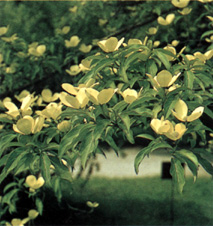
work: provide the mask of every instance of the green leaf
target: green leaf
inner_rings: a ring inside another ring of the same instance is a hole
[[[51,162],[47,154],[43,152],[40,158],[40,166],[42,177],[44,178],[45,182],[49,187],[50,184],[50,178],[51,180],[50,172],[50,168]]]
[[[148,134],[140,134],[135,137],[144,138],[149,140],[153,140],[156,139],[152,136]]]
[[[68,181],[71,182],[73,181],[71,173],[67,165],[66,167],[59,158],[51,156],[50,158],[51,162],[54,166],[55,168],[55,170],[56,176],[57,174],[60,178]]]
[[[19,190],[20,189],[16,188],[12,190],[5,194],[2,199],[2,203],[8,203],[6,204],[10,205],[12,201],[11,200],[14,196],[18,194]]]
[[[133,133],[130,129],[131,124],[130,117],[126,114],[124,113],[122,114],[123,113],[119,114],[119,118],[121,119],[122,123],[118,123],[119,127],[122,129],[125,134],[128,141],[133,144],[135,143],[133,136]]]
[[[15,150],[10,153],[7,159],[7,163],[6,161],[5,166],[0,176],[0,184],[4,179],[18,164],[18,163],[23,160],[21,160],[24,155],[26,155],[27,152],[22,148],[16,148]]]
[[[201,39],[202,39],[207,36],[209,36],[213,34],[213,30],[209,30],[209,31],[204,32],[200,38]]]
[[[193,87],[194,79],[195,77],[193,72],[189,71],[185,71],[184,74],[184,83],[185,83],[187,88],[192,89]]]
[[[164,105],[165,115],[165,119],[167,119],[170,115],[176,104],[179,98],[177,94],[174,98],[174,96],[169,96],[168,99],[167,97],[165,102]]]
[[[112,137],[113,136],[107,135],[107,138],[106,136],[105,140],[109,145],[115,152],[118,156],[118,154],[119,148]]]
[[[210,118],[213,118],[213,111],[207,107],[206,108],[205,106],[204,111]]]
[[[58,201],[59,203],[61,201],[62,195],[61,183],[61,179],[58,177],[54,177],[52,181],[53,186],[52,186]]]
[[[185,184],[184,169],[179,160],[175,158],[173,158],[171,159],[171,163],[170,174],[171,174],[174,181],[175,186],[178,191],[178,192],[182,193],[183,189],[183,188]]]
[[[153,51],[155,55],[159,58],[162,63],[163,63],[167,70],[169,70],[171,66],[170,63],[167,58],[166,55],[158,50],[155,50]]]
[[[8,184],[4,187],[3,192],[4,193],[8,192],[6,191],[13,187],[17,186],[17,182],[12,182]]]
[[[103,59],[98,61],[98,63],[86,74],[82,77],[78,83],[79,84],[85,83],[91,78],[95,78],[97,76],[98,72],[102,70],[104,68],[111,65],[114,61],[114,59],[105,58]]]
[[[32,162],[34,158],[34,154],[30,153],[26,153],[22,158],[21,160],[16,167],[14,171],[15,171],[15,174],[13,175],[18,175],[20,173],[28,170],[31,162]]]
[[[86,136],[82,142],[80,149],[81,156],[81,160],[83,168],[85,168],[87,160],[90,154],[96,150],[98,146],[99,140],[101,137],[101,136],[108,125],[109,125],[110,121],[106,119],[102,119],[101,121],[97,121],[97,123],[93,131],[92,131]]]
[[[134,166],[136,174],[138,174],[139,170],[139,166],[142,161],[146,155],[147,155],[151,152],[151,148],[152,147],[148,146],[144,148],[137,154],[136,158],[135,156]]]
[[[147,96],[143,96],[139,98],[130,104],[127,108],[128,110],[138,108],[140,106],[144,107],[147,101],[148,104],[149,103],[153,101],[157,100],[157,98],[152,96],[152,97]]]
[[[155,143],[151,148],[151,152],[155,151],[159,149],[164,149],[165,150],[170,149],[168,150],[173,150],[173,147],[166,143]]]
[[[177,58],[176,55],[174,55],[171,51],[164,49],[159,48],[157,51],[163,53],[161,54],[167,55],[172,57]]]
[[[122,114],[119,114],[119,116],[123,123],[127,131],[131,130],[130,129],[131,124],[130,119],[128,115],[124,113],[120,113]]]
[[[197,176],[198,166],[198,160],[196,156],[193,152],[183,149],[178,151],[177,150],[174,154],[174,156],[175,156],[182,161],[183,161],[187,164],[191,171],[194,176],[194,180],[195,180]]]
[[[97,140],[94,139],[93,132],[86,136],[88,137],[84,140],[83,140],[80,148],[81,158],[82,167],[85,168],[86,164],[86,163],[88,159],[89,154],[90,154],[95,151],[96,146],[95,143]]]
[[[81,141],[82,137],[86,135],[82,134],[89,131],[96,125],[90,124],[82,124],[84,125],[79,125],[74,128],[63,137],[60,143],[59,148],[59,157],[62,158],[62,157],[66,152],[72,148],[74,148],[77,144],[77,143]]]
[[[41,216],[43,212],[43,203],[41,199],[37,197],[36,198],[35,202],[36,208],[38,211]]]
[[[16,134],[8,134],[6,135],[2,137],[1,136],[0,145],[1,148],[0,153],[0,157],[1,155],[6,148],[7,148],[11,141],[15,139],[17,136]]]
[[[116,112],[121,112],[129,105],[123,100],[119,102],[111,109]]]
[[[203,158],[198,154],[196,155],[197,157],[199,162],[206,171],[207,172],[212,175],[213,175],[213,166],[212,165],[207,159]]]
[[[146,63],[146,69],[147,73],[152,75],[153,77],[157,74],[158,68],[154,60],[148,60]]]

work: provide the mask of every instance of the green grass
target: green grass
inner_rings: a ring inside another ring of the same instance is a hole
[[[86,213],[73,210],[69,210],[64,205],[64,209],[62,208],[61,213],[57,208],[57,219],[54,223],[61,222],[59,225],[171,225],[172,221],[171,216],[171,180],[163,180],[159,178],[120,179],[92,178],[82,189],[82,180],[74,184],[72,195],[70,197],[71,188],[64,186],[66,198],[66,202],[71,203],[73,207],[78,208],[83,211],[90,209],[85,206],[86,201],[96,201],[101,205],[91,213]],[[211,178],[199,178],[194,184],[191,177],[187,181],[182,195],[178,194],[175,191],[173,206],[174,204],[173,225],[213,225],[213,184]],[[51,216],[54,214],[52,211]]]

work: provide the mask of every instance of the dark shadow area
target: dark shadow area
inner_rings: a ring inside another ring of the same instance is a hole
[[[212,188],[211,181],[206,184],[206,194],[203,194],[204,187],[199,185],[195,185],[194,192],[190,192],[190,186],[186,187],[182,195],[176,193],[173,200],[174,212],[171,211],[171,180],[162,180],[149,178],[144,180],[117,180],[116,185],[114,180],[109,180],[105,181],[100,179],[89,181],[87,185],[82,189],[79,187],[74,188],[72,195],[62,200],[61,204],[58,204],[53,194],[49,192],[46,196],[44,205],[46,206],[43,216],[38,218],[35,225],[92,225],[177,225],[213,225],[212,217],[205,213],[211,209],[211,198],[210,189]],[[94,201],[99,203],[99,207],[95,208],[93,212],[90,212],[90,208],[86,204],[87,201]],[[197,193],[197,200],[193,201],[194,193]],[[209,204],[206,204],[207,195],[209,198]],[[67,188],[64,189],[68,192]],[[150,181],[150,184],[146,183]]]
[[[95,225],[164,225],[171,225],[170,206],[169,200],[154,200],[150,198],[143,201],[133,200],[123,199],[125,200],[103,200],[99,203],[102,205],[93,212],[94,213],[89,213],[89,210],[85,205],[85,203],[72,203],[72,205],[81,210],[79,211],[70,209],[68,208],[67,204],[59,206],[51,200],[48,204],[48,209],[44,212],[43,217],[38,218],[35,225]],[[174,220],[173,225],[212,225],[211,219],[206,218],[200,209],[200,207],[192,202],[181,203],[180,200],[174,204],[178,207],[175,209]],[[88,211],[84,213],[82,211]]]

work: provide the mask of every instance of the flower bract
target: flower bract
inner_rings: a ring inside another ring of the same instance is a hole
[[[27,177],[25,181],[28,186],[32,189],[34,190],[38,189],[43,186],[45,182],[43,178],[44,177],[40,177],[37,179],[34,175],[31,175],[27,176]]]
[[[107,53],[116,51],[120,47],[124,40],[124,38],[122,38],[122,39],[118,41],[119,40],[115,37],[110,37],[110,38],[106,40],[100,41],[97,43],[100,48],[105,52]]]
[[[168,14],[165,19],[163,17],[159,16],[157,20],[160,25],[166,26],[172,23],[175,17],[175,14]]]
[[[183,100],[179,99],[176,104],[174,110],[173,112],[172,110],[173,115],[179,120],[184,122],[186,121],[190,122],[195,120],[199,118],[203,113],[204,109],[204,107],[199,107],[194,110],[191,114],[192,115],[187,116],[188,112],[188,108],[186,104]]]

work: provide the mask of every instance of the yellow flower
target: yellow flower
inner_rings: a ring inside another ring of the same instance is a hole
[[[44,45],[36,45],[36,43],[33,43],[33,44],[29,46],[28,53],[31,55],[38,57],[42,56],[46,50],[46,46]]]
[[[171,52],[172,54],[176,55],[176,49],[172,46],[167,46],[162,49],[164,49]],[[166,54],[166,56],[168,60],[168,61],[172,61],[176,59],[172,56]]]
[[[150,124],[151,128],[158,134],[160,135],[164,135],[170,139],[175,141],[181,138],[187,129],[186,129],[185,125],[181,123],[177,124],[174,127],[173,124],[168,120],[164,120],[164,117],[162,117],[161,120],[157,119],[152,119],[151,123]]]
[[[69,7],[69,11],[72,13],[76,13],[78,8],[78,6],[74,6],[70,8]]]
[[[7,97],[5,98],[1,101],[0,99],[0,108],[5,108],[4,103],[7,102],[11,102],[12,101],[11,98]]]
[[[71,126],[71,122],[67,120],[64,120],[57,125],[57,129],[62,132],[66,132],[70,130]]]
[[[56,94],[52,95],[52,91],[49,89],[43,89],[41,93],[41,94],[43,101],[47,102],[51,102],[56,101],[59,97],[59,93],[54,93]]]
[[[212,23],[213,21],[213,17],[211,16],[206,16]]]
[[[158,27],[151,27],[149,28],[147,33],[150,35],[155,35],[157,33],[158,29]]]
[[[213,1],[211,0],[198,0],[199,2],[204,3],[209,3]]]
[[[60,103],[56,103],[52,102],[48,104],[45,109],[40,112],[38,110],[36,113],[41,115],[49,119],[50,118],[54,119],[55,120],[59,117],[62,111],[61,108],[62,108],[62,104]]]
[[[211,43],[213,42],[213,35],[211,35],[210,38],[205,38],[205,41]]]
[[[79,50],[84,53],[89,53],[91,51],[92,47],[92,45],[87,45],[87,47],[84,43],[80,45]]]
[[[82,71],[86,71],[90,70],[90,66],[92,61],[93,60],[83,59],[79,65],[79,67],[81,70]]]
[[[182,15],[188,15],[192,10],[192,8],[187,8],[189,7],[183,9],[180,11],[179,9],[178,12]]]
[[[5,27],[0,27],[0,36],[1,36],[7,33],[7,32],[9,28],[9,26]]]
[[[74,47],[75,47],[79,44],[80,40],[78,36],[73,36],[69,39],[71,40],[65,40],[65,45],[67,48]]]
[[[66,70],[66,71],[69,75],[74,76],[80,73],[81,71],[81,67],[80,69],[79,65],[72,65],[69,70]]]
[[[128,41],[128,45],[139,44],[143,45],[142,44],[142,41],[138,39],[129,39]]]
[[[148,74],[146,74],[150,79],[155,89],[159,89],[161,87],[170,87],[177,79],[180,75],[181,73],[176,74],[178,75],[172,76],[172,75],[169,71],[165,70],[160,71],[153,79],[152,75]]]
[[[87,201],[86,205],[87,203],[87,207],[88,206],[91,208],[95,208],[99,206],[99,203],[95,202]]]
[[[171,44],[172,46],[176,47],[179,43],[179,41],[175,40],[173,40]],[[173,50],[172,49],[172,54],[173,52],[175,56],[176,54],[176,49],[175,51]]]
[[[207,59],[208,60],[211,59],[213,55],[213,49],[212,49],[208,51],[203,54],[199,52],[196,52],[193,54],[195,58],[199,59],[201,62],[205,63]]]
[[[30,92],[26,90],[23,90],[19,95],[15,95],[15,97],[18,101],[22,102],[24,98],[28,96],[29,94],[30,96]]]
[[[90,101],[97,105],[102,104],[100,105],[108,103],[111,99],[114,94],[117,90],[117,89],[110,88],[101,90],[100,92],[92,88],[87,88],[85,91],[86,94]]]
[[[118,41],[119,40],[115,37],[110,37],[110,38],[106,40],[100,41],[97,43],[100,48],[105,52],[107,53],[116,51],[120,47],[124,40],[124,38],[122,38],[122,39]]]
[[[162,117],[161,120],[157,119],[152,119],[150,125],[151,127],[157,134],[162,135],[164,133],[169,131],[171,126],[171,122],[168,120],[164,120],[164,117]]]
[[[107,19],[100,19],[98,20],[99,26],[103,26],[109,21]]]
[[[183,100],[179,99],[175,106],[174,110],[176,111],[172,111],[173,115],[179,120],[184,122],[186,121],[190,122],[195,120],[199,118],[203,113],[204,109],[204,107],[199,107],[194,110],[191,114],[192,115],[187,116],[188,112],[188,108],[186,104]]]
[[[66,92],[61,92],[60,97],[61,102],[65,105],[72,108],[82,108],[86,106],[89,101],[89,99],[85,91],[87,88],[95,86],[97,84],[94,79],[90,79],[86,84],[81,84],[77,87],[75,87],[70,84],[66,83],[62,84],[62,88],[67,92],[69,93],[69,94],[65,93]],[[72,95],[76,96],[75,97],[71,96]]]
[[[122,97],[123,96],[125,102],[130,104],[136,100],[140,95],[140,91],[139,94],[136,90],[128,88],[122,92],[121,93]]]
[[[32,113],[32,108],[31,110],[30,106],[34,100],[31,95],[27,95],[26,97],[22,99],[22,104],[20,108],[20,111],[15,104],[9,101],[5,101],[4,103],[5,109],[6,107],[9,111],[5,113],[7,114],[14,118],[15,120],[20,114],[23,116],[27,115],[31,115]]]
[[[70,26],[64,26],[61,31],[62,31],[63,34],[68,34],[70,30]]]
[[[11,224],[13,226],[24,226],[24,224],[22,220],[17,218],[13,218],[15,219],[12,219]]]
[[[39,212],[37,210],[33,209],[32,209],[28,211],[28,216],[30,219],[31,220],[35,219],[39,214]]]
[[[180,75],[181,73],[176,74],[178,75],[172,76],[172,75],[169,71],[165,70],[163,70],[159,72],[156,77],[153,78],[156,80],[160,87],[170,87],[177,79]]]
[[[164,17],[159,16],[157,20],[160,25],[166,26],[172,23],[175,17],[175,14],[168,14],[166,17],[166,19],[162,18]]]
[[[189,4],[190,0],[171,0],[171,2],[174,6],[179,8],[183,8],[187,6]]]
[[[160,44],[160,41],[154,41],[153,46],[153,47],[157,48]]]
[[[13,124],[13,130],[18,133],[25,135],[28,135],[32,133],[36,133],[40,131],[41,131],[42,128],[44,123],[44,117],[41,116],[34,119],[30,116],[24,116],[24,117],[18,120],[16,124]]]
[[[27,177],[25,181],[26,183],[30,188],[30,191],[34,192],[35,190],[40,188],[44,185],[45,181],[44,181],[43,177],[39,177],[37,180],[36,177],[34,175],[31,175],[27,176]]]
[[[17,38],[18,40],[17,34],[14,34],[10,37],[2,37],[1,39],[5,41],[6,42],[12,42],[16,40]]]
[[[179,123],[174,126],[173,125],[171,122],[171,126],[169,131],[164,133],[165,136],[174,141],[178,140],[179,139],[183,136],[186,131],[187,130],[185,125],[183,123]]]

